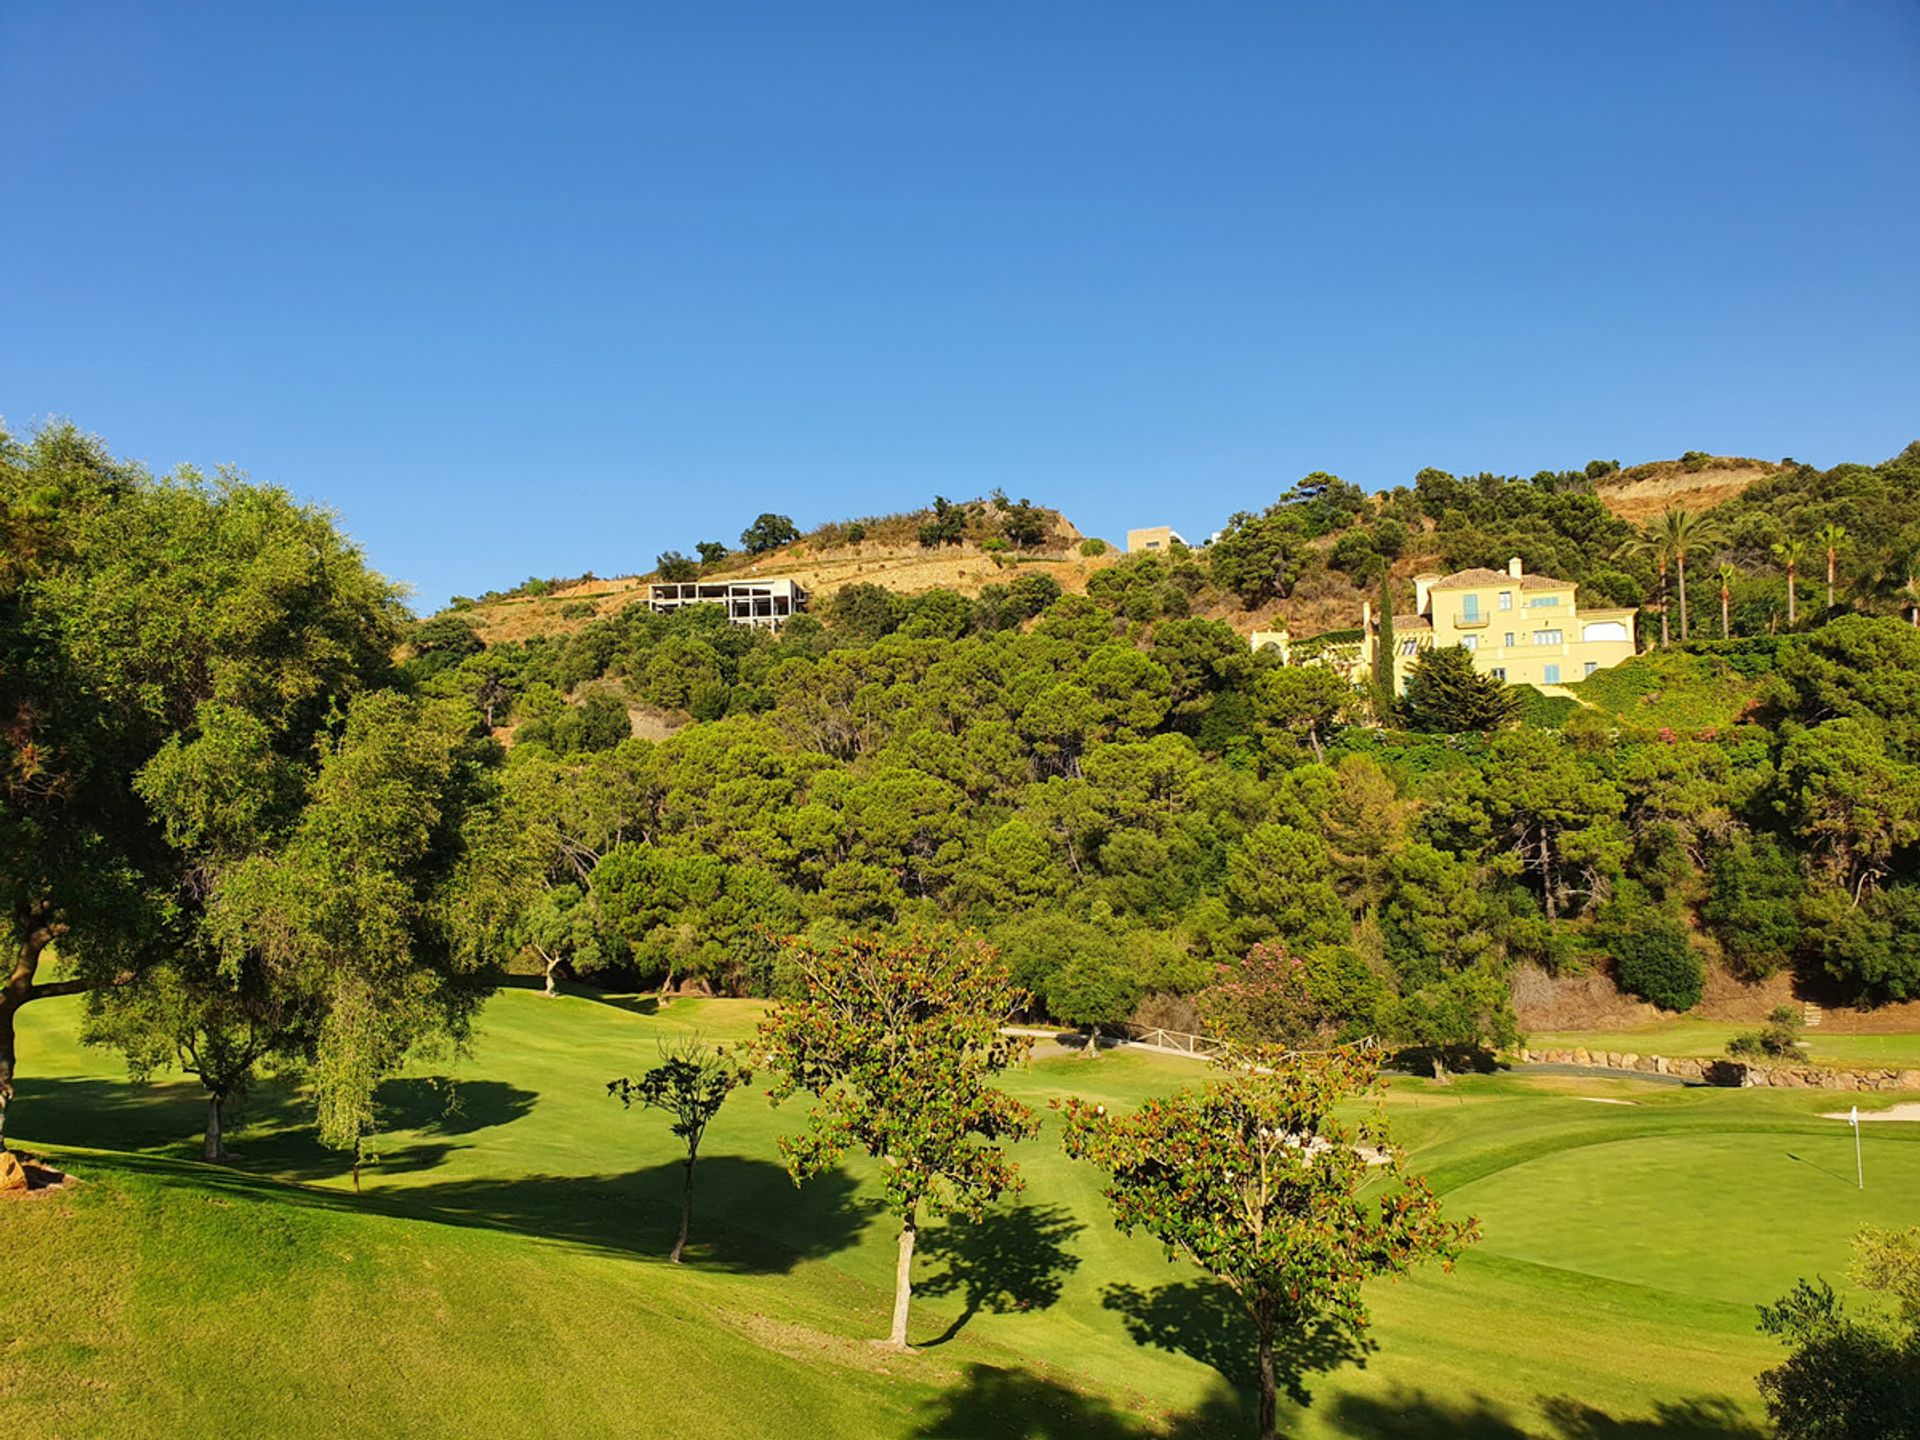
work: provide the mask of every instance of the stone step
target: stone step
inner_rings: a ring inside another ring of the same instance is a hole
[[[1806,1028],[1816,1028],[1821,1024],[1824,1017],[1824,1011],[1818,1004],[1810,1001],[1803,1003],[1803,1023]]]

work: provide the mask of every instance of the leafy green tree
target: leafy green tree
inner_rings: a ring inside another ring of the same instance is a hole
[[[669,550],[656,557],[656,571],[660,579],[667,582],[687,582],[697,578],[700,571],[699,562],[676,550]]]
[[[1865,889],[1889,876],[1897,854],[1920,842],[1920,767],[1902,763],[1888,754],[1879,724],[1868,717],[1836,719],[1792,735],[1782,748],[1779,769],[1780,807],[1819,872],[1858,900]]]
[[[1277,505],[1258,515],[1242,512],[1232,516],[1221,535],[1206,551],[1213,579],[1220,588],[1237,596],[1249,610],[1270,600],[1289,596],[1304,564],[1308,535],[1299,516]]]
[[[558,997],[558,977],[561,969],[590,970],[605,964],[610,958],[606,923],[593,897],[576,884],[559,884],[543,889],[520,921],[520,935],[542,962],[546,997]]]
[[[1425,649],[1410,671],[1403,708],[1411,727],[1421,730],[1448,733],[1495,730],[1513,721],[1518,711],[1518,695],[1496,677],[1477,671],[1471,653],[1458,646]]]
[[[1738,973],[1753,980],[1765,979],[1793,960],[1802,942],[1797,907],[1806,885],[1797,860],[1776,838],[1764,835],[1738,839],[1716,853],[1711,866],[1709,892],[1700,909],[1703,919]]]
[[[1278,936],[1296,948],[1346,941],[1352,933],[1348,912],[1331,877],[1333,867],[1326,843],[1320,836],[1294,826],[1266,823],[1256,827],[1227,854],[1227,894],[1234,913],[1242,918],[1241,934],[1246,943]]]
[[[1021,1184],[1005,1145],[1032,1135],[1037,1125],[1028,1109],[993,1086],[991,1079],[1024,1052],[1025,1044],[1000,1029],[1026,1002],[996,954],[980,941],[914,935],[899,941],[853,934],[826,946],[798,946],[792,956],[801,983],[797,998],[777,1006],[759,1031],[759,1045],[778,1078],[771,1093],[777,1104],[803,1091],[816,1098],[804,1133],[781,1137],[781,1151],[796,1182],[826,1172],[854,1147],[879,1162],[883,1197],[901,1224],[890,1345],[906,1349],[914,1245],[923,1214],[963,1213],[977,1222],[989,1204]]]
[[[1761,1309],[1760,1329],[1792,1349],[1789,1359],[1758,1377],[1769,1415],[1782,1440],[1912,1440],[1920,1435],[1920,1227],[1891,1232],[1868,1228],[1855,1237],[1853,1277],[1863,1288],[1893,1300],[1893,1311],[1851,1312],[1825,1280],[1799,1281],[1789,1294]]]
[[[1107,1174],[1106,1195],[1122,1234],[1142,1230],[1232,1291],[1254,1324],[1260,1385],[1259,1436],[1269,1440],[1277,1434],[1276,1345],[1282,1336],[1322,1344],[1352,1342],[1369,1322],[1361,1287],[1368,1277],[1402,1274],[1429,1258],[1447,1265],[1478,1235],[1476,1221],[1447,1221],[1426,1182],[1407,1173],[1378,1110],[1351,1126],[1341,1117],[1355,1099],[1378,1092],[1378,1062],[1356,1049],[1314,1055],[1258,1049],[1220,1068],[1217,1081],[1150,1101],[1125,1117],[1084,1098],[1064,1102],[1066,1152]]]
[[[709,567],[716,565],[728,557],[731,552],[723,543],[716,541],[701,541],[695,546],[701,565]]]
[[[799,539],[801,534],[791,518],[783,515],[766,512],[759,515],[740,537],[741,546],[748,554],[762,554]]]
[[[1252,690],[1252,716],[1270,759],[1283,764],[1299,757],[1299,740],[1307,741],[1316,760],[1325,760],[1325,741],[1330,738],[1343,714],[1358,700],[1355,687],[1333,669],[1317,665],[1291,665],[1271,668],[1258,675]]]
[[[752,1073],[733,1057],[693,1036],[660,1047],[660,1063],[636,1077],[622,1077],[608,1082],[608,1092],[627,1106],[661,1110],[671,1117],[671,1132],[685,1144],[683,1197],[679,1232],[668,1257],[672,1264],[680,1264],[689,1236],[693,1211],[697,1155],[706,1130],[735,1088],[750,1081]]]
[[[1508,986],[1495,963],[1482,961],[1442,974],[1431,982],[1383,1002],[1377,1020],[1384,1035],[1425,1056],[1436,1080],[1446,1084],[1450,1070],[1489,1050],[1513,1043],[1517,1033]]]
[[[1603,895],[1625,861],[1629,843],[1620,819],[1624,799],[1618,786],[1584,762],[1578,752],[1560,735],[1525,727],[1495,737],[1463,807],[1446,806],[1428,824],[1435,834],[1451,819],[1456,843],[1466,844],[1483,834],[1496,855],[1538,883],[1541,902],[1549,922]]]
[[[34,1000],[127,984],[182,955],[200,955],[209,881],[230,856],[213,857],[194,825],[232,824],[298,787],[345,706],[388,680],[406,619],[395,588],[373,573],[325,514],[229,473],[212,482],[187,469],[162,482],[112,458],[101,442],[56,425],[23,442],[0,431],[0,716],[0,955],[0,1146],[16,1078],[16,1015]],[[224,730],[226,739],[195,751],[201,780],[179,773],[182,814],[170,832],[136,781],[170,744],[191,745],[204,727]],[[251,757],[290,782],[252,792],[220,758]],[[56,948],[65,973],[55,980],[42,972]]]
[[[1612,956],[1616,980],[1621,988],[1666,1010],[1688,1011],[1700,1002],[1704,979],[1704,967],[1689,938],[1687,929],[1676,917],[1648,903],[1640,892],[1630,887],[1601,910],[1599,937]]]
[[[1125,1021],[1132,1014],[1145,992],[1144,976],[1112,944],[1080,949],[1048,977],[1044,997],[1048,1012],[1058,1020],[1081,1027],[1086,1038],[1082,1054],[1089,1059],[1097,1058],[1102,1027]]]
[[[476,760],[469,712],[449,702],[423,702],[393,693],[374,693],[351,706],[340,741],[323,757],[296,825],[282,849],[248,856],[221,876],[210,903],[209,927],[224,969],[260,964],[319,1017],[307,1075],[316,1099],[322,1143],[353,1152],[356,1184],[364,1145],[377,1127],[376,1090],[413,1055],[465,1040],[478,1007],[491,990],[506,946],[506,915],[474,854],[474,842],[495,802],[493,778]]]

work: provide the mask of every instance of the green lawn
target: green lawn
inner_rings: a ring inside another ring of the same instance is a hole
[[[1652,1025],[1618,1030],[1530,1034],[1526,1043],[1534,1049],[1581,1048],[1663,1055],[1671,1057],[1725,1057],[1727,1042],[1738,1033],[1760,1029],[1759,1023],[1743,1024],[1681,1018]],[[1803,1033],[1803,1055],[1812,1062],[1899,1068],[1920,1068],[1920,1033],[1878,1034],[1840,1034],[1816,1027]]]
[[[129,1087],[107,1057],[74,1044],[75,1004],[46,1001],[25,1011],[14,1131],[23,1147],[56,1152],[86,1182],[68,1193],[0,1206],[0,1252],[11,1262],[0,1310],[0,1413],[17,1433],[71,1436],[525,1435],[1194,1437],[1245,1433],[1246,1332],[1223,1295],[1147,1241],[1114,1234],[1092,1175],[1063,1161],[1052,1133],[1022,1148],[1028,1192],[982,1226],[928,1231],[910,1357],[881,1356],[865,1340],[884,1331],[894,1243],[864,1165],[796,1191],[778,1168],[772,1139],[793,1117],[743,1093],[710,1132],[689,1265],[667,1267],[679,1177],[665,1124],[606,1099],[604,1080],[652,1060],[658,1037],[695,1028],[719,1040],[747,1034],[756,1011],[747,1002],[680,1002],[657,1017],[638,1004],[508,990],[493,1003],[474,1055],[389,1087],[394,1126],[361,1195],[305,1131],[296,1095],[265,1090],[228,1170],[193,1161],[200,1104],[187,1084]],[[1838,1278],[1859,1223],[1920,1223],[1920,1124],[1879,1124],[1866,1137],[1869,1190],[1856,1192],[1848,1128],[1816,1117],[1831,1094],[1685,1089],[1612,1079],[1472,1077],[1445,1088],[1401,1079],[1389,1099],[1395,1132],[1459,1214],[1480,1215],[1486,1237],[1456,1269],[1375,1288],[1371,1355],[1296,1357],[1311,1403],[1289,1417],[1300,1437],[1758,1437],[1752,1375],[1776,1353],[1753,1329],[1754,1309],[1802,1273]],[[1010,1086],[1035,1104],[1070,1090],[1124,1106],[1201,1076],[1192,1061],[1120,1052],[1091,1062],[1056,1052],[1012,1076]]]

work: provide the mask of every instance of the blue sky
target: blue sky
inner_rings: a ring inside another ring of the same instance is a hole
[[[807,523],[1004,489],[1061,507],[1095,534],[1163,520],[1199,534],[1321,468],[1376,489],[1427,466],[1515,471],[1709,451],[1816,460],[1881,459],[1920,434],[1920,5],[1853,0],[1398,6],[961,0],[945,3],[284,5],[10,0],[0,10],[0,136],[9,213],[0,228],[0,413],[14,429],[64,415],[157,469],[228,462],[336,507],[383,571],[416,584],[422,607],[536,574],[627,573],[774,509]]]

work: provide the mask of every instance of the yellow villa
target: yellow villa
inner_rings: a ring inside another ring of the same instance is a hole
[[[1574,582],[1525,573],[1520,558],[1514,557],[1504,572],[1489,568],[1468,569],[1444,576],[1416,575],[1416,615],[1394,618],[1393,661],[1396,692],[1404,692],[1407,677],[1422,651],[1459,645],[1471,652],[1477,669],[1513,684],[1549,687],[1577,681],[1635,656],[1634,612],[1631,608],[1579,609]],[[1359,670],[1370,673],[1378,629],[1370,613],[1364,617]]]

